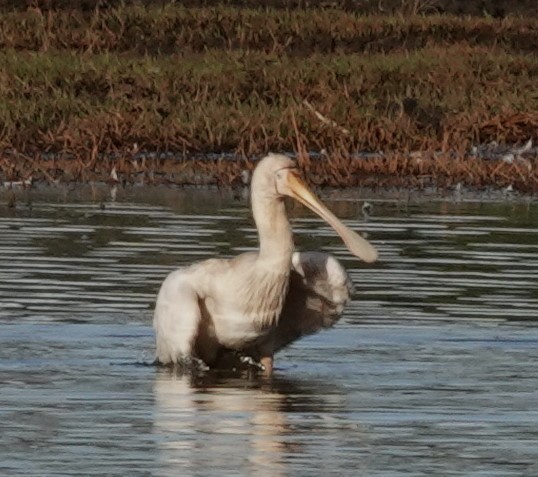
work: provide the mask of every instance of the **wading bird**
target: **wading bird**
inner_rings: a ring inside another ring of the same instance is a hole
[[[188,365],[202,361],[208,367],[220,367],[234,351],[260,362],[266,376],[272,373],[274,353],[302,336],[332,325],[339,318],[351,290],[351,283],[346,272],[333,256],[318,252],[295,253],[291,229],[284,205],[284,197],[291,197],[310,208],[333,227],[353,254],[366,262],[374,262],[377,258],[377,251],[370,243],[347,227],[322,204],[300,179],[295,162],[283,155],[270,154],[259,162],[252,176],[251,189],[252,210],[259,237],[259,251],[242,254],[232,259],[209,259],[171,272],[164,281],[158,294],[153,321],[156,337],[156,359],[161,364]]]

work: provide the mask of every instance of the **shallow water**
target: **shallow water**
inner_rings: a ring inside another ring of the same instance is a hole
[[[291,209],[298,248],[329,250],[346,264],[358,289],[354,300],[335,328],[301,341],[278,355],[276,375],[272,382],[217,375],[188,379],[146,365],[152,358],[151,306],[165,273],[182,264],[215,255],[233,255],[256,247],[256,236],[244,195],[204,190],[138,189],[111,191],[106,189],[18,191],[14,202],[9,192],[0,193],[0,475],[393,475],[538,476],[538,204],[530,200],[487,200],[486,196],[465,200],[367,194],[373,210],[369,217],[363,216],[361,192],[324,192],[324,199],[348,224],[366,231],[381,251],[381,262],[366,267],[348,256],[332,230],[299,207]]]

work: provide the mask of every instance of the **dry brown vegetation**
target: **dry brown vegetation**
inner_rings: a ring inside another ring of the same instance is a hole
[[[231,183],[238,180],[241,169],[251,167],[247,160],[186,160],[196,153],[229,153],[248,159],[269,150],[296,151],[317,184],[350,185],[372,181],[379,183],[431,184],[513,185],[530,192],[538,188],[534,162],[522,161],[513,164],[467,158],[470,145],[493,141],[513,143],[535,136],[538,129],[538,101],[536,86],[538,75],[538,20],[511,16],[503,19],[416,14],[411,3],[397,15],[362,15],[343,9],[261,9],[224,6],[184,7],[169,3],[152,6],[136,3],[96,8],[47,8],[7,9],[0,17],[0,168],[4,179],[88,180],[108,178],[112,169],[121,177],[135,180]],[[356,151],[385,151],[384,158],[356,158]],[[139,150],[174,153],[141,158]],[[327,151],[320,160],[309,159],[307,151]]]

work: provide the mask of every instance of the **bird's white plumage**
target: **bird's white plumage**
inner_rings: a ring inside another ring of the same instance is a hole
[[[316,252],[294,253],[292,235],[283,200],[285,196],[293,197],[309,207],[330,223],[353,253],[367,261],[375,260],[377,253],[369,243],[339,221],[306,187],[298,177],[295,163],[285,156],[271,153],[260,162],[253,173],[251,194],[253,214],[258,231],[260,247],[258,252],[242,254],[232,259],[211,259],[176,270],[166,277],[158,294],[153,323],[156,336],[156,358],[162,364],[177,363],[194,358],[210,366],[218,366],[230,352],[249,354],[264,364],[270,373],[274,353],[300,337],[330,326],[336,322],[349,298],[352,289],[350,280],[344,269],[335,258],[327,254]]]
[[[201,311],[198,305],[198,295],[189,282],[189,270],[179,269],[169,274],[161,286],[157,299],[154,315],[154,327],[157,338],[157,358],[164,363],[175,363],[190,352],[192,344],[192,337],[196,335],[201,319]]]

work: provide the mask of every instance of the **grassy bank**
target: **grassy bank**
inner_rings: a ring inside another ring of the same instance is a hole
[[[134,156],[137,150],[171,151],[186,156],[202,152],[230,152],[246,158],[272,149],[299,152],[327,150],[329,156],[321,170],[305,158],[302,164],[316,170],[318,183],[353,184],[360,171],[380,175],[402,174],[415,176],[446,175],[441,181],[450,184],[458,179],[470,184],[516,183],[525,190],[535,190],[538,182],[532,163],[482,166],[485,173],[452,171],[454,150],[462,158],[472,145],[491,141],[522,142],[538,132],[538,99],[535,86],[538,79],[538,19],[514,17],[499,19],[445,15],[417,16],[364,16],[341,9],[258,9],[223,6],[188,8],[169,3],[151,7],[136,4],[100,9],[7,10],[0,18],[0,142],[0,166],[5,180],[18,180],[26,176],[78,180],[103,175],[112,168],[126,175],[143,166]],[[446,159],[442,166],[425,171],[413,168],[408,153],[419,151],[440,151]],[[387,152],[384,167],[353,166],[349,155],[362,150]],[[214,179],[228,183],[238,177],[235,166],[214,165]],[[170,167],[165,159],[152,161],[151,171],[165,173]],[[44,157],[41,152],[56,152],[55,163]]]

